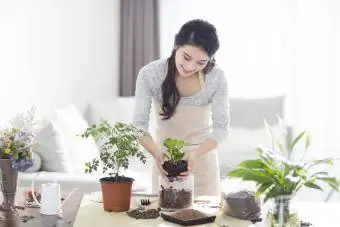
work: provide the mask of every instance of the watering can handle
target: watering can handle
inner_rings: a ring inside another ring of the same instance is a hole
[[[31,191],[32,197],[36,204],[39,204],[37,205],[41,206],[40,202],[38,201],[35,195],[35,187],[36,189],[35,184],[37,176],[38,178],[39,173],[39,171],[33,178],[31,185]]]

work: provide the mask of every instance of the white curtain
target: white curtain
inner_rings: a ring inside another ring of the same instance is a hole
[[[291,82],[291,89],[289,94],[290,106],[289,110],[291,114],[292,123],[297,130],[309,129],[312,133],[313,141],[313,145],[310,151],[310,156],[314,157],[324,155],[340,156],[340,146],[338,129],[340,129],[340,88],[339,90],[340,81],[340,2],[335,0],[298,0],[294,6],[295,12],[292,32],[294,36],[293,72]]]

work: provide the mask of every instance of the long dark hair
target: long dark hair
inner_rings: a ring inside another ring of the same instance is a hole
[[[198,47],[204,50],[210,58],[209,62],[207,64],[203,70],[204,74],[208,73],[212,70],[215,65],[215,61],[213,57],[219,47],[219,42],[217,34],[216,29],[213,25],[206,21],[198,19],[192,20],[184,24],[176,35],[174,44],[177,46],[190,45]],[[163,120],[166,120],[172,117],[175,111],[180,99],[180,95],[178,89],[176,85],[176,74],[177,70],[175,61],[176,49],[174,49],[171,55],[167,60],[167,73],[165,78],[162,84],[162,113],[159,114],[163,116]]]

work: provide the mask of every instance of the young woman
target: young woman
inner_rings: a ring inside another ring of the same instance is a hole
[[[162,153],[162,142],[169,137],[183,140],[189,144],[185,148],[186,154],[185,158],[188,163],[188,172],[182,174],[183,178],[193,172],[195,184],[194,188],[195,196],[203,195],[220,196],[220,183],[218,155],[216,148],[227,136],[229,125],[229,110],[228,91],[226,78],[222,70],[215,65],[214,56],[219,47],[219,42],[215,26],[203,20],[193,20],[184,24],[175,37],[174,48],[170,57],[152,62],[142,68],[139,73],[136,84],[136,104],[133,123],[137,127],[148,133],[149,118],[152,101],[154,101],[156,112],[156,125],[154,139],[149,134],[140,138],[141,143],[145,148],[155,159],[155,164],[153,174],[153,191],[158,193],[158,180],[160,174],[166,174],[162,166],[164,160]]]

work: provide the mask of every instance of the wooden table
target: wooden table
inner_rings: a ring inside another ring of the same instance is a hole
[[[0,227],[50,227],[54,226],[59,227],[69,227],[73,226],[74,221],[84,194],[80,191],[76,190],[66,202],[62,210],[63,214],[63,218],[59,219],[55,216],[40,215],[40,208],[27,208],[23,211],[19,211],[21,214],[34,215],[34,218],[25,223],[16,215],[8,214],[10,218],[5,221],[0,221]],[[24,198],[23,193],[28,188],[18,188],[16,195],[16,205],[23,206],[24,202]],[[1,216],[7,215],[3,212],[1,212]],[[2,204],[2,195],[0,201]]]
[[[108,227],[116,226],[133,227],[137,226],[140,227],[173,227],[178,225],[167,222],[160,217],[156,219],[146,220],[137,219],[137,220],[127,216],[125,212],[119,213],[115,213],[105,212],[100,201],[100,193],[96,193],[95,195],[86,195],[84,196],[74,224],[75,227],[89,227],[93,226]],[[340,203],[303,202],[297,204],[300,216],[302,220],[308,220],[318,227],[333,227],[340,226],[338,219],[338,213],[340,209]],[[265,224],[261,223],[252,224],[251,222],[245,221],[222,215],[218,208],[209,208],[208,205],[195,204],[194,208],[208,213],[212,213],[217,215],[214,223],[202,225],[198,226],[205,227],[217,227],[221,225],[226,225],[229,227],[265,227]],[[141,197],[132,197],[131,209],[135,208]],[[151,198],[152,205],[157,208],[157,198]],[[213,201],[218,201],[218,198],[209,198]],[[200,198],[198,199],[206,199],[210,197]],[[215,204],[216,202],[211,203]]]
[[[155,219],[144,220],[140,219],[135,219],[128,216],[125,212],[119,213],[115,213],[105,212],[103,209],[103,205],[100,201],[101,194],[99,192],[93,195],[85,195],[80,206],[75,222],[74,227],[88,227],[92,226],[109,227],[115,226],[134,227],[166,227],[179,226],[165,221],[160,217]],[[219,224],[224,224],[228,222],[228,226],[247,227],[252,225],[249,221],[244,221],[240,220],[230,217],[222,217],[221,215],[217,215],[214,223],[200,226],[212,226],[217,227],[216,223]],[[206,205],[199,204],[195,204],[194,208],[203,211],[207,213],[215,214],[219,210],[215,208],[211,208]],[[141,198],[140,196],[133,196],[131,203],[131,209],[136,208]],[[149,197],[152,203],[149,208],[154,208],[158,207],[158,198]],[[200,197],[201,200],[211,199],[212,201],[211,205],[219,203],[218,198],[204,197]]]

